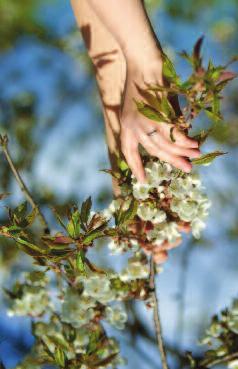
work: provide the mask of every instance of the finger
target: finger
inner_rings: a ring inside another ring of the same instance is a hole
[[[165,262],[168,258],[168,254],[167,251],[157,251],[159,252],[154,252],[153,255],[153,259],[156,264],[160,264]]]
[[[186,223],[188,224],[185,223],[183,224],[178,224],[178,230],[185,233],[189,233],[191,231],[191,227],[190,224]]]
[[[157,143],[158,148],[162,149],[167,152],[175,155],[190,158],[196,158],[200,156],[201,154],[199,149],[193,149],[184,147],[177,145],[177,142],[173,143],[161,135],[157,134],[154,134],[154,135],[150,137],[156,145]]]
[[[127,163],[131,170],[133,174],[140,183],[146,183],[146,177],[142,162],[138,149],[139,148],[133,148],[129,147],[124,153]]]
[[[169,163],[175,167],[182,170],[187,173],[190,172],[192,168],[192,164],[186,159],[170,153],[158,147],[155,143],[145,132],[141,131],[139,136],[140,142],[144,147],[150,155],[157,157],[161,160],[165,161],[165,162]],[[156,135],[154,136],[160,136],[158,135],[160,134]]]
[[[190,172],[192,168],[192,164],[186,159],[182,157],[171,154],[165,151],[158,149],[155,153],[151,153],[151,155],[158,157],[161,160],[170,164],[175,167],[175,168],[180,169],[185,172],[188,173]]]
[[[189,137],[183,132],[178,129],[179,128],[174,128],[173,132],[173,136],[177,145],[180,146],[190,148],[198,148],[199,146],[197,141]],[[171,133],[170,131],[173,126],[174,125],[168,124],[160,124],[158,127],[160,132],[165,136],[168,141],[171,141]]]

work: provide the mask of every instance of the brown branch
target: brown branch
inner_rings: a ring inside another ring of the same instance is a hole
[[[20,174],[14,164],[10,152],[9,154],[8,145],[8,139],[7,135],[2,136],[1,134],[0,136],[0,144],[2,148],[3,152],[4,155],[15,178],[21,190],[30,204],[31,204],[32,208],[36,210],[39,218],[44,228],[45,233],[49,233],[49,228],[46,220],[38,205],[35,202],[31,194],[23,180]]]
[[[205,359],[200,362],[199,364],[205,367],[210,368],[211,368],[220,364],[223,364],[229,362],[233,360],[238,359],[238,352],[234,352],[236,353],[228,354],[220,358],[212,359],[214,360],[209,360]]]
[[[152,300],[153,306],[153,314],[156,333],[157,341],[161,357],[162,367],[164,369],[169,369],[169,367],[167,361],[166,352],[163,339],[162,332],[162,328],[159,311],[159,302],[156,294],[155,277],[155,267],[152,255],[151,257],[150,264],[150,278],[149,283],[151,291]]]

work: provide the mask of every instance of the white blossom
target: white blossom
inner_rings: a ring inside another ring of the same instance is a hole
[[[149,184],[145,183],[145,184],[137,182],[133,184],[133,195],[136,199],[141,200],[145,200],[149,197],[149,193],[151,189],[151,186]]]
[[[116,305],[114,306],[107,306],[105,312],[105,318],[110,324],[114,326],[118,329],[124,329],[126,321],[127,321],[127,314],[124,308],[120,305]]]
[[[172,168],[170,164],[166,163],[162,163],[158,161],[157,162],[151,161],[146,165],[145,169],[148,180],[150,184],[154,187],[158,187],[161,183],[163,181],[167,181],[171,179]]]
[[[110,281],[106,276],[100,275],[95,274],[83,280],[84,290],[83,295],[85,296],[89,296],[102,303],[106,303],[111,301],[115,299],[115,293],[112,288],[111,285]]]
[[[82,328],[79,330],[77,330],[76,337],[74,341],[73,342],[74,347],[77,354],[80,353],[86,353],[86,348],[89,343],[89,339],[88,330],[83,330]]]
[[[150,221],[153,223],[159,223],[163,222],[166,218],[166,213],[163,211],[154,207],[150,206],[150,204],[145,203],[141,203],[138,208],[137,213],[137,214],[142,220],[146,221]]]
[[[64,300],[62,305],[62,309],[61,316],[63,321],[71,324],[75,327],[80,327],[85,324],[89,323],[94,317],[94,312],[93,308],[96,306],[95,300],[90,297],[86,296],[80,295],[75,291],[71,289],[68,289],[65,295]]]
[[[133,257],[128,260],[128,264],[126,268],[122,271],[120,275],[120,279],[123,281],[128,281],[137,279],[141,279],[148,278],[149,274],[149,268],[148,263],[145,264],[141,262],[139,258],[135,257]]]
[[[45,311],[48,307],[52,307],[51,303],[50,303],[48,291],[39,287],[29,286],[23,286],[23,293],[21,297],[13,300],[11,309],[8,310],[8,316],[15,316],[13,315],[20,316],[29,315],[35,317],[41,316]]]
[[[173,243],[177,241],[181,236],[180,232],[179,232],[177,223],[175,222],[165,222],[155,226],[154,229],[150,230],[147,235],[148,240],[152,242],[154,244],[159,246],[163,244],[166,241]]]
[[[228,363],[228,368],[231,369],[238,369],[238,359],[237,359],[235,360],[234,360]]]
[[[206,223],[203,221],[197,218],[196,218],[192,221],[191,225],[192,231],[193,236],[197,239],[199,239],[201,234],[201,231],[206,227]]]

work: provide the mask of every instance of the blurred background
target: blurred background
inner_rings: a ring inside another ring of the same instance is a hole
[[[91,64],[86,55],[81,36],[76,27],[69,0],[0,0],[0,132],[7,132],[10,139],[10,147],[17,165],[39,203],[43,206],[48,203],[63,207],[68,202],[79,202],[91,194],[97,209],[107,206],[112,199],[111,178],[98,170],[109,167],[102,114],[96,85]],[[173,368],[182,368],[185,349],[199,356],[202,350],[197,344],[212,315],[231,303],[233,297],[237,297],[238,261],[238,197],[237,192],[238,172],[238,83],[235,79],[226,90],[223,102],[223,110],[228,126],[216,131],[203,150],[207,151],[218,148],[230,153],[200,171],[213,205],[207,228],[199,242],[195,242],[188,236],[181,247],[173,251],[158,280],[158,286],[164,333]],[[176,54],[184,49],[190,51],[200,35],[206,35],[203,50],[206,63],[211,56],[216,64],[224,64],[234,55],[238,55],[238,0],[147,0],[146,4],[154,27],[164,49],[173,60],[180,75],[184,77],[189,73],[189,66]],[[126,333],[111,332],[120,340],[123,356],[130,358],[126,368],[154,369],[159,367],[159,356],[155,344],[151,315],[142,304],[129,305],[133,319]],[[7,368],[13,368],[29,350],[33,342],[29,319],[7,317],[5,301],[1,293],[0,312],[0,356]],[[31,260],[16,250],[12,243],[0,240],[0,273],[1,287],[10,285],[22,270],[31,269]],[[0,156],[0,192],[12,192],[10,203],[15,204],[22,197],[10,173],[3,156]],[[6,211],[1,207],[0,211],[1,223],[6,219]],[[204,127],[209,124],[204,117],[197,124]],[[231,69],[237,72],[237,64]]]

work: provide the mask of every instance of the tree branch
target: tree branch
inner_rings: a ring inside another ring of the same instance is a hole
[[[151,257],[150,264],[150,278],[149,283],[151,291],[153,306],[153,314],[156,333],[157,341],[161,357],[161,360],[163,369],[169,369],[169,366],[168,366],[166,354],[165,347],[162,334],[162,328],[159,311],[159,302],[156,294],[155,277],[155,267],[152,255]]]
[[[211,368],[220,364],[223,364],[229,362],[233,360],[238,359],[238,352],[234,352],[236,353],[228,354],[220,358],[211,359],[209,360],[205,359],[200,362],[199,364],[205,367],[210,368]]]
[[[9,154],[8,145],[8,139],[7,135],[2,136],[1,134],[0,136],[0,144],[2,148],[3,152],[4,155],[15,178],[21,190],[30,204],[31,204],[32,208],[36,210],[39,218],[44,228],[45,233],[49,233],[49,228],[46,220],[38,205],[35,202],[31,194],[23,180],[20,174],[14,164],[10,152]]]

